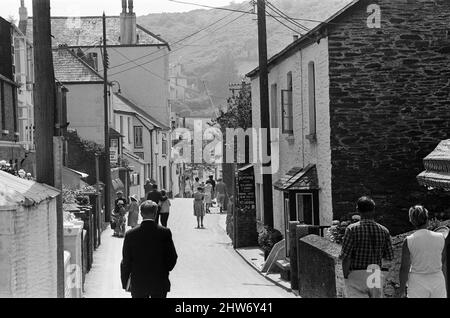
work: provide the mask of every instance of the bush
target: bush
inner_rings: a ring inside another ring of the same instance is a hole
[[[274,245],[283,239],[283,236],[280,231],[279,231],[268,226],[264,226],[263,230],[259,233],[258,242],[261,248],[268,254],[270,253]]]

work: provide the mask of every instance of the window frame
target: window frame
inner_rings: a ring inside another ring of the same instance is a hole
[[[287,90],[281,90],[281,95],[282,117],[282,133],[285,134],[293,135],[294,131],[293,126],[293,91],[291,90],[285,89]],[[286,103],[285,99],[286,97],[286,93],[287,95],[288,102]],[[287,106],[287,110],[290,112],[286,112],[286,108]],[[288,125],[287,125],[286,121],[288,121]],[[287,126],[291,126],[289,127],[285,127]]]
[[[133,127],[134,143],[134,148],[138,148],[139,149],[144,148],[143,135],[143,126],[135,126]],[[137,131],[139,130],[141,131],[140,135],[141,143],[138,143],[137,135]]]

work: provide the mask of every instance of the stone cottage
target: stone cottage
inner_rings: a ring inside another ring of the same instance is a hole
[[[427,193],[416,181],[416,175],[422,171],[422,158],[432,151],[441,140],[448,138],[450,113],[448,107],[450,64],[450,43],[448,21],[450,2],[439,0],[359,0],[353,2],[269,59],[269,90],[272,128],[279,128],[279,135],[272,137],[272,147],[279,150],[280,169],[273,175],[274,227],[283,232],[287,230],[288,221],[302,221],[308,224],[330,226],[332,221],[355,211],[355,202],[360,195],[371,195],[376,201],[381,223],[386,224],[394,235],[409,230],[406,212],[409,206],[419,203],[427,204],[433,211],[443,206],[444,200]],[[260,123],[259,84],[259,68],[248,73],[252,83],[253,123]],[[257,214],[262,222],[263,206],[262,177],[256,166]]]

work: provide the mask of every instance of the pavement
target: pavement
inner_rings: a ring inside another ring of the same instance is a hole
[[[193,215],[193,204],[192,199],[174,199],[172,203],[172,208],[168,225],[171,230],[179,258],[176,266],[170,277],[172,284],[172,289],[168,296],[170,298],[295,298],[296,296],[267,279],[246,262],[233,248],[230,240],[225,231],[225,221],[226,215],[215,213],[207,215],[204,222],[205,229],[196,229],[196,219]],[[93,267],[86,277],[84,298],[130,298],[130,294],[122,290],[120,279],[120,265],[123,239],[112,237],[112,232],[109,228],[102,234],[102,244],[95,253]]]

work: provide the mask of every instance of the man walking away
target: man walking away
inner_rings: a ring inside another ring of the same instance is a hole
[[[219,178],[217,185],[216,184],[217,202],[220,209],[220,213],[222,214],[226,196],[226,185],[221,178],[220,180]]]
[[[393,260],[393,251],[390,233],[385,227],[379,224],[374,221],[375,203],[371,198],[364,196],[359,199],[357,203],[357,209],[361,217],[361,221],[350,225],[346,230],[344,237],[341,256],[347,294],[348,298],[383,298],[383,276],[381,271],[382,265],[382,259]]]
[[[160,211],[161,209],[160,204],[162,200],[162,196],[160,192],[158,191],[158,187],[155,183],[152,188],[154,189],[147,195],[147,200],[148,200],[152,201],[158,205],[158,209],[157,214],[155,220],[156,224],[159,224]]]
[[[214,179],[214,176],[212,175],[210,175],[208,180],[206,182],[207,185],[208,183],[212,185],[212,198],[215,198],[216,194],[216,183]]]
[[[158,207],[156,203],[149,201],[145,201],[141,206],[141,213],[143,220],[140,226],[127,232],[125,238],[123,246],[123,258],[121,264],[121,277],[122,285],[125,290],[131,291],[132,298],[166,298],[171,286],[169,278],[169,272],[172,271],[176,264],[178,256],[172,238],[172,234],[170,230],[158,225],[155,221]]]
[[[147,179],[145,184],[144,187],[145,193],[145,197],[146,199],[148,195],[152,190],[152,184],[150,179]]]

